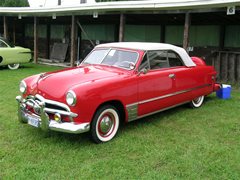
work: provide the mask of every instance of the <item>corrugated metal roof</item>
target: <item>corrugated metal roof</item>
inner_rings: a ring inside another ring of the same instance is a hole
[[[137,1],[105,2],[89,4],[79,4],[79,6],[68,6],[46,7],[41,7],[37,8],[25,7],[12,8],[2,7],[0,9],[0,15],[11,15],[13,16],[21,14],[23,16],[50,16],[54,13],[59,16],[64,15],[69,15],[76,14],[80,15],[85,14],[92,14],[92,12],[110,12],[115,11],[113,12],[139,11],[139,10],[143,11],[152,10],[150,11],[163,10],[179,10],[200,9],[219,8],[234,5],[236,6],[240,4],[240,0],[151,0],[147,1]]]

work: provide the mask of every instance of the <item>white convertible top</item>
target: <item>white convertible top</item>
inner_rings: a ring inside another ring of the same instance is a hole
[[[96,48],[102,48],[106,47],[108,48],[112,47],[119,48],[124,48],[136,50],[141,50],[145,51],[154,50],[172,50],[174,51],[180,56],[184,63],[187,67],[192,67],[197,65],[192,61],[192,60],[184,49],[180,47],[169,44],[163,43],[154,43],[136,42],[119,42],[117,43],[109,43],[97,45]]]

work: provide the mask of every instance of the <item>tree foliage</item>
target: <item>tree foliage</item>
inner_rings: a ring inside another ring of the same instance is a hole
[[[0,7],[29,7],[29,5],[28,0],[0,0]]]

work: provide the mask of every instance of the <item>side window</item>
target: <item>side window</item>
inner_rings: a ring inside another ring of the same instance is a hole
[[[170,67],[183,66],[184,66],[184,65],[180,57],[179,56],[179,55],[172,51],[168,51],[168,59]]]
[[[7,46],[4,42],[0,40],[0,47],[7,47]]]
[[[150,69],[155,69],[166,68],[170,67],[168,59],[168,51],[159,50],[157,51],[150,51],[148,52],[148,56],[150,67]]]
[[[149,69],[149,65],[147,56],[147,52],[144,56],[142,61],[139,67],[139,71],[145,68],[148,69]]]

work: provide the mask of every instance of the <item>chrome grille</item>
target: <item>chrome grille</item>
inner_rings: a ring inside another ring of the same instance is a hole
[[[37,94],[36,96],[28,96],[25,102],[27,105],[28,106],[33,108],[35,114],[40,115],[40,110],[41,104],[44,104],[44,111],[47,113],[53,114],[58,113],[62,115],[69,116],[71,120],[72,117],[77,117],[77,114],[74,113],[70,111],[70,109],[66,104],[51,100],[46,99],[40,95]]]
[[[58,110],[65,111],[69,112],[69,108],[65,107],[67,105],[61,105],[63,104],[56,101],[52,101],[51,99],[51,101],[41,98],[39,98],[39,94],[36,98],[35,96],[35,100],[39,105],[42,101],[43,102],[45,103],[45,107],[50,109],[54,109]]]

